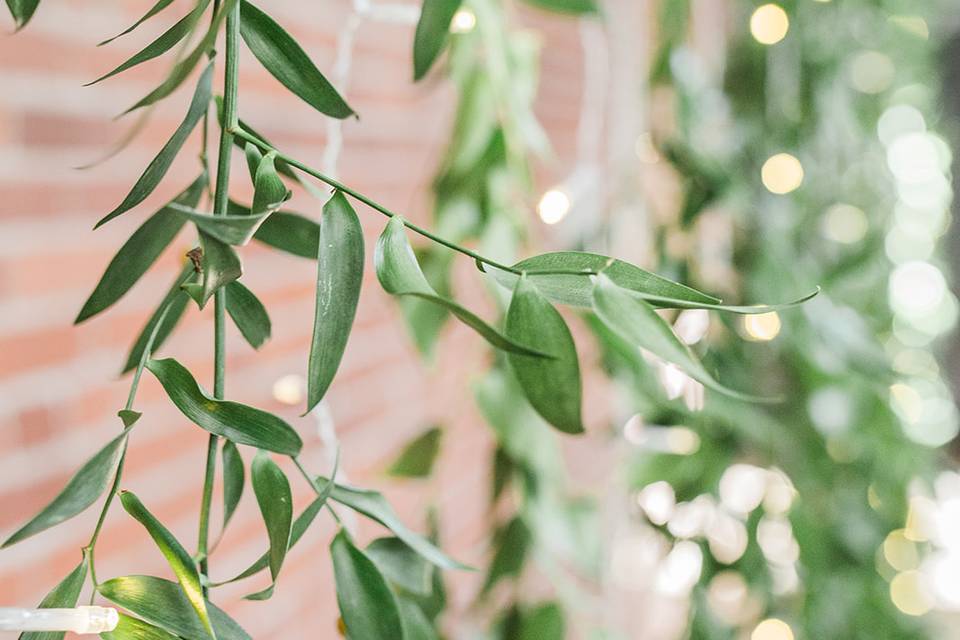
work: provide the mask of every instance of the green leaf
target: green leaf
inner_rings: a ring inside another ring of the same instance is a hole
[[[200,77],[186,115],[171,137],[151,162],[125,198],[114,210],[98,221],[94,228],[97,228],[141,203],[151,194],[163,178],[194,128],[206,112],[211,95],[212,78],[214,66],[211,62]]]
[[[177,583],[151,576],[134,575],[115,578],[101,583],[97,591],[104,597],[150,623],[186,640],[206,640],[209,636]],[[207,601],[206,606],[218,640],[251,640],[249,635],[221,609]]]
[[[396,537],[387,537],[377,539],[370,543],[364,552],[376,563],[385,577],[393,584],[411,593],[423,596],[429,596],[432,590],[431,582],[433,566],[425,561],[425,559],[400,539]]]
[[[160,628],[133,617],[127,615],[123,613],[119,613],[119,620],[117,626],[113,631],[100,633],[100,637],[104,640],[177,640],[177,637]]]
[[[177,578],[184,595],[210,637],[216,638],[203,596],[198,569],[193,559],[173,535],[145,506],[132,492],[122,491],[119,496],[123,507],[130,515],[143,525],[167,561]]]
[[[78,324],[108,308],[123,296],[151,266],[163,251],[177,235],[184,223],[183,219],[172,210],[169,204],[154,214],[132,234],[111,261],[96,287],[75,319],[74,324]],[[207,183],[206,174],[200,176],[171,202],[195,207]]]
[[[389,475],[397,477],[418,478],[424,478],[430,476],[439,449],[443,431],[438,426],[434,426],[423,433],[407,444],[401,453],[387,471]]]
[[[436,566],[447,569],[473,570],[469,567],[449,557],[423,536],[412,531],[404,525],[381,493],[338,484],[334,484],[330,498],[378,522],[391,531],[424,558]],[[319,480],[326,482],[325,477]]]
[[[565,640],[565,622],[563,612],[558,604],[552,602],[540,605],[524,613],[520,625],[516,640]]]
[[[271,321],[264,306],[252,292],[237,280],[226,285],[226,310],[246,340],[253,348],[257,349],[271,336]]]
[[[415,33],[413,53],[414,67],[414,80],[418,81],[424,77],[442,51],[447,41],[451,22],[454,15],[462,4],[462,0],[424,0]]]
[[[267,529],[269,543],[268,562],[273,583],[268,590],[270,595],[278,578],[290,541],[293,516],[292,496],[289,482],[280,468],[266,452],[260,451],[255,457],[251,466],[251,477],[253,487],[263,519]]]
[[[278,175],[275,163],[277,154],[274,150],[262,157],[257,167],[254,177],[254,184],[255,190],[251,210],[254,216],[276,211],[292,195]]]
[[[406,598],[398,597],[397,599],[402,622],[402,636],[404,640],[438,640],[439,636],[424,612],[416,602]]]
[[[531,257],[515,264],[513,268],[527,273],[540,292],[553,302],[588,309],[592,308],[592,284],[589,276],[605,269],[608,277],[620,286],[644,297],[650,297],[673,303],[719,304],[719,299],[674,282],[628,263],[597,254],[578,252],[554,252]],[[488,272],[504,287],[513,289],[518,276],[485,265],[484,270]],[[552,273],[537,275],[537,272],[558,272],[572,272],[560,274]],[[582,276],[575,272],[585,272]]]
[[[162,322],[154,341],[152,352],[156,352],[171,333],[185,312],[189,298],[181,288],[181,284],[193,268],[188,262],[183,268],[166,295],[150,318],[133,345],[122,370],[124,374],[136,368],[152,332],[157,323]],[[165,315],[163,309],[167,309]]]
[[[278,24],[264,12],[244,0],[241,4],[241,36],[251,51],[269,73],[293,93],[322,113],[341,120],[355,114],[335,89],[320,72],[297,42]]]
[[[552,354],[553,358],[536,358],[520,354],[508,353],[508,359],[525,396],[536,411],[548,422],[561,431],[574,434],[583,432],[581,413],[581,379],[575,344],[565,321],[533,284],[530,277],[521,277],[517,282],[506,317],[506,332],[511,338]]]
[[[85,556],[78,566],[50,591],[39,604],[37,608],[72,608],[76,605],[86,578],[88,566],[87,560]],[[65,632],[26,632],[19,635],[18,640],[63,640]]]
[[[185,283],[181,287],[198,305],[202,309],[213,294],[220,288],[236,280],[242,276],[242,265],[238,255],[232,247],[201,230],[199,234],[201,251],[202,283]]]
[[[76,516],[94,503],[107,488],[110,478],[122,454],[130,428],[130,426],[108,443],[82,466],[58,495],[31,520],[7,539],[1,547],[7,547]]]
[[[530,530],[519,516],[511,520],[503,530],[499,532],[496,538],[497,547],[481,592],[487,593],[501,580],[508,577],[516,578],[521,573],[531,546],[532,538]]]
[[[529,347],[502,334],[473,313],[451,300],[439,295],[427,281],[419,265],[405,234],[403,219],[398,216],[393,216],[378,240],[375,253],[375,267],[378,280],[385,291],[395,296],[411,296],[432,302],[446,308],[455,316],[482,336],[494,347],[508,352],[526,354],[531,357],[543,357],[545,353]]]
[[[318,267],[314,324],[308,366],[308,389],[307,412],[313,409],[321,400],[332,382],[340,363],[351,331],[362,283],[364,259],[364,245],[362,228],[356,214],[343,194],[337,190],[324,206],[321,220],[317,259]]]
[[[97,46],[103,46],[122,36],[129,34],[142,24],[160,12],[171,4],[174,0],[158,0],[145,14],[128,28],[114,36],[103,41],[99,42]]]
[[[612,331],[625,340],[652,353],[663,360],[673,363],[690,376],[707,387],[736,398],[753,401],[765,400],[729,389],[718,382],[710,375],[690,348],[679,339],[665,320],[659,316],[650,304],[634,297],[614,283],[604,272],[596,277],[593,301],[594,310],[600,320]]]
[[[594,0],[524,0],[529,4],[544,9],[560,13],[575,15],[581,15],[594,14],[598,13],[598,8]]]
[[[17,30],[22,29],[30,20],[39,6],[40,0],[6,0],[8,8],[15,22]]]
[[[223,473],[223,498],[224,502],[222,527],[224,531],[235,512],[243,493],[245,478],[244,462],[237,446],[229,440],[225,440],[222,449]]]
[[[109,72],[83,86],[90,86],[147,61],[157,58],[168,51],[192,32],[209,3],[209,0],[202,0],[194,9],[143,49]]]
[[[251,142],[245,142],[243,148],[246,161],[251,180],[251,181],[255,186],[256,180],[256,173],[263,158],[263,154],[257,146]]]
[[[316,259],[318,255],[320,229],[317,223],[299,214],[282,211],[278,211],[266,219],[257,230],[253,236],[254,240],[296,256],[312,259]]]
[[[147,364],[147,369],[156,376],[173,403],[188,418],[203,429],[239,444],[249,445],[287,455],[298,455],[302,447],[301,438],[291,426],[281,419],[267,412],[235,402],[216,400],[207,395],[199,386],[189,371],[173,358],[159,360],[151,359]]]
[[[332,541],[330,548],[334,571],[338,604],[349,637],[353,640],[396,640],[402,636],[402,622],[397,601],[386,580],[373,561],[350,541],[346,532],[341,529]]]

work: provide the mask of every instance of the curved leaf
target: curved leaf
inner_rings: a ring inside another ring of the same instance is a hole
[[[173,0],[158,0],[145,14],[129,27],[116,35],[103,41],[99,42],[97,46],[103,46],[108,44],[114,40],[130,33],[146,21],[167,7],[172,4]]]
[[[40,0],[6,0],[8,8],[15,22],[17,30],[22,29],[30,20],[39,6]]]
[[[194,128],[206,112],[211,96],[212,79],[214,64],[211,62],[200,77],[186,115],[171,137],[151,162],[125,198],[115,209],[98,221],[94,228],[97,228],[141,203],[151,194],[163,178]]]
[[[209,636],[177,583],[151,576],[131,575],[108,580],[98,585],[98,592],[104,597],[150,623],[186,640],[206,640]],[[206,606],[218,640],[251,640],[250,636],[234,621],[215,605],[207,601]]]
[[[225,440],[222,449],[223,475],[223,522],[222,529],[225,530],[235,511],[243,494],[245,479],[244,463],[237,446],[229,440]]]
[[[273,583],[262,593],[263,597],[246,596],[251,599],[267,599],[272,593],[290,543],[293,516],[292,497],[289,482],[280,468],[269,456],[266,452],[262,451],[255,456],[251,468],[251,478],[253,487],[268,534],[269,543],[268,562]]]
[[[253,239],[267,245],[293,255],[311,259],[316,259],[318,255],[320,229],[317,223],[299,214],[280,210],[268,217],[255,232]]]
[[[487,593],[501,580],[508,577],[516,578],[521,573],[533,541],[530,530],[518,515],[510,521],[496,536],[496,543],[497,547],[489,568],[487,577],[482,588],[482,593]]]
[[[226,438],[238,444],[244,444],[291,456],[298,455],[302,447],[302,440],[293,428],[283,420],[267,412],[235,402],[216,400],[207,395],[199,386],[189,371],[173,358],[159,360],[150,360],[147,364],[147,369],[156,376],[173,403],[189,419],[206,431]]]
[[[190,555],[168,529],[158,520],[153,515],[132,492],[122,491],[119,496],[124,509],[139,522],[143,525],[167,561],[177,578],[184,595],[210,637],[216,637],[208,614],[197,567]]]
[[[819,295],[821,290],[819,285],[815,290],[797,299],[782,303],[746,305],[733,305],[700,303],[688,302],[679,300],[648,295],[638,296],[643,300],[661,308],[677,308],[714,310],[744,315],[761,314],[788,309],[804,303]]]
[[[331,542],[330,549],[334,571],[338,604],[349,637],[358,640],[397,640],[398,636],[402,637],[402,622],[396,598],[374,562],[350,541],[346,532],[342,528]]]
[[[307,411],[311,411],[324,396],[338,369],[352,328],[362,283],[364,260],[364,243],[362,228],[356,214],[342,193],[337,191],[324,206],[321,220],[317,259],[318,267],[314,324],[308,364],[308,388]]]
[[[39,604],[37,608],[72,608],[76,605],[87,575],[88,565],[85,555],[80,564],[48,593]],[[63,640],[65,632],[26,632],[19,635],[18,640]]]
[[[100,633],[102,640],[177,640],[177,637],[158,627],[120,612],[117,626],[113,631]]]
[[[582,392],[579,365],[575,344],[565,321],[534,285],[529,277],[521,277],[517,282],[506,316],[506,332],[511,338],[552,354],[553,358],[535,358],[522,354],[508,353],[508,359],[525,396],[536,411],[548,422],[561,431],[574,434],[583,432],[581,413],[581,398]]]
[[[74,322],[79,323],[108,308],[123,296],[149,268],[180,231],[184,223],[183,219],[171,210],[171,204],[179,204],[192,207],[196,205],[206,185],[206,174],[199,177],[169,204],[155,213],[131,235],[111,261],[96,287],[85,303]]]
[[[463,0],[424,0],[415,33],[413,53],[414,69],[414,80],[418,81],[424,77],[442,51],[448,39],[450,26],[453,17],[461,5]]]
[[[432,471],[434,463],[439,452],[440,445],[443,432],[438,425],[430,428],[407,444],[403,450],[386,472],[390,475],[396,477],[419,478],[429,477]]]
[[[197,304],[202,309],[216,290],[236,280],[242,276],[242,267],[239,257],[232,247],[200,229],[199,234],[200,238],[202,277],[201,283],[186,282],[181,287]]]
[[[552,302],[589,309],[592,308],[592,284],[590,276],[604,270],[615,283],[644,297],[653,296],[664,301],[715,304],[721,303],[719,299],[652,273],[629,263],[597,254],[581,252],[554,252],[531,257],[516,263],[512,268],[526,272],[539,291]],[[516,285],[517,275],[485,265],[484,270],[490,273],[502,286],[512,289]],[[570,273],[548,273],[537,276],[537,272],[554,272],[558,271]],[[575,272],[585,272],[582,276]]]
[[[124,374],[136,368],[141,359],[144,350],[157,323],[162,323],[154,339],[153,348],[155,353],[169,336],[184,313],[190,298],[181,288],[181,284],[193,269],[192,265],[188,263],[183,268],[166,295],[150,318],[133,345],[122,370]]]
[[[402,619],[403,640],[438,640],[439,636],[421,607],[415,602],[406,598],[398,597],[398,602],[400,614]]]
[[[411,593],[424,596],[431,594],[432,586],[431,582],[433,567],[421,556],[399,538],[395,537],[378,538],[371,542],[364,551],[375,562],[385,577],[393,584]]]
[[[355,114],[335,89],[320,72],[300,46],[285,30],[264,12],[244,0],[241,4],[241,36],[251,51],[269,73],[293,93],[322,113],[341,120]]]
[[[230,316],[246,340],[253,348],[257,349],[271,336],[271,321],[265,307],[255,295],[238,280],[227,284],[226,309]]]
[[[403,219],[395,215],[390,220],[377,242],[375,254],[375,268],[378,279],[384,290],[393,295],[402,296],[413,296],[442,306],[488,341],[492,346],[508,352],[525,354],[532,357],[544,357],[545,353],[526,346],[522,343],[502,334],[470,311],[451,300],[439,295],[427,281],[419,265],[405,234]]]
[[[118,463],[131,427],[127,427],[122,433],[113,439],[84,464],[70,480],[66,487],[45,507],[25,525],[9,537],[1,546],[4,548],[63,522],[77,515],[93,504],[107,488],[109,480]]]
[[[600,320],[612,331],[636,346],[647,350],[663,360],[673,363],[690,376],[706,386],[722,393],[744,400],[761,401],[765,399],[740,393],[723,386],[710,375],[690,348],[679,339],[664,319],[660,317],[649,303],[634,297],[618,286],[602,272],[596,279],[593,300],[594,310]]]

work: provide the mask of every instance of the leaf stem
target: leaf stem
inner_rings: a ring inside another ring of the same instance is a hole
[[[317,495],[322,496],[324,492],[323,490],[316,481],[303,466],[298,456],[292,456],[290,457],[301,474],[306,480]],[[325,505],[338,525],[342,525],[342,522],[339,516],[329,503],[329,499]],[[330,482],[334,482],[331,476]]]
[[[352,197],[389,218],[400,217],[407,228],[441,245],[470,257],[477,261],[506,272],[521,275],[521,271],[509,266],[497,262],[462,246],[445,239],[422,227],[413,223],[359,192],[296,159],[281,152],[256,136],[250,134],[235,124],[232,128],[233,135],[256,145],[265,151],[277,153],[277,158],[330,186]]]

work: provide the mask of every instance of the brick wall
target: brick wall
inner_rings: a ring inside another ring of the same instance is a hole
[[[123,153],[87,171],[73,169],[102,155],[133,119],[113,123],[112,118],[157,84],[166,62],[154,62],[88,89],[80,86],[134,53],[183,11],[181,2],[131,35],[99,49],[93,44],[130,24],[151,2],[93,3],[76,0],[46,0],[25,32],[0,38],[0,504],[0,531],[6,535],[55,495],[75,468],[119,429],[115,413],[123,404],[129,380],[117,375],[128,348],[193,240],[186,230],[159,262],[116,307],[76,328],[70,323],[117,248],[153,208],[183,187],[196,174],[191,152],[186,151],[150,201],[93,233],[93,222],[116,205],[182,117],[189,88],[157,107],[147,127]],[[466,328],[449,327],[433,369],[419,363],[392,301],[378,287],[368,262],[358,319],[339,376],[327,397],[343,446],[342,469],[352,481],[384,490],[408,522],[420,528],[427,504],[441,505],[445,548],[466,561],[481,562],[484,551],[487,453],[491,442],[473,407],[469,383],[488,358],[484,344]],[[416,87],[409,81],[412,26],[369,22],[359,28],[347,97],[363,119],[344,123],[345,145],[339,168],[345,182],[415,219],[425,219],[430,207],[429,183],[449,129],[455,95],[442,77]],[[228,336],[227,396],[283,415],[303,433],[307,467],[323,471],[326,460],[314,419],[274,399],[270,388],[280,376],[304,373],[313,305],[314,263],[251,246],[243,249],[247,283],[271,310],[274,338],[254,353],[232,327]],[[148,374],[136,405],[145,414],[133,436],[123,486],[135,491],[187,546],[194,545],[206,434],[180,417]],[[293,552],[275,597],[267,604],[239,600],[260,582],[219,589],[214,596],[256,638],[334,637],[336,613],[326,546],[333,528],[322,522]],[[95,522],[97,507],[79,517],[0,553],[0,605],[32,605],[76,563]],[[579,105],[580,53],[575,22],[526,12],[520,18],[543,32],[545,57],[540,114],[559,155],[553,173],[570,167]],[[325,143],[325,120],[285,92],[244,53],[241,115],[290,153],[320,165]],[[100,579],[128,573],[167,574],[165,563],[140,527],[115,505],[97,550]],[[334,0],[305,8],[290,0],[270,2],[270,12],[303,42],[322,70],[332,67],[339,29],[350,11],[348,0]],[[437,477],[430,485],[389,483],[381,471],[395,449],[434,419],[449,427]],[[210,563],[213,577],[226,577],[264,550],[267,540],[249,488],[233,525]],[[209,388],[211,375],[211,305],[201,313],[193,309],[162,353],[180,358]],[[368,256],[384,221],[370,210],[359,210],[368,234]],[[451,594],[460,607],[470,599],[474,582],[459,577]],[[290,207],[316,217],[319,203],[299,193]],[[310,499],[304,483],[291,474],[297,504]],[[361,522],[361,538],[381,535],[376,528]]]

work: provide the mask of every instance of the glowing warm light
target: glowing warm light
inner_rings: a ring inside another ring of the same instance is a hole
[[[733,464],[724,471],[719,482],[719,495],[721,503],[730,511],[741,514],[746,514],[757,508],[763,500],[765,494],[767,473],[764,469],[749,464]]]
[[[797,492],[788,476],[778,469],[772,469],[767,472],[766,487],[762,504],[766,513],[772,515],[783,515],[789,511],[796,496]]]
[[[925,132],[916,132],[899,136],[890,143],[887,150],[887,166],[899,182],[916,185],[925,185],[942,177],[944,170],[950,164],[949,150],[943,150],[943,141],[938,137]]]
[[[690,541],[681,541],[676,543],[674,547],[660,566],[655,581],[655,588],[661,594],[671,596],[682,596],[687,594],[697,583],[701,575],[703,558],[699,545]]]
[[[456,11],[451,21],[450,32],[460,34],[471,32],[475,27],[477,22],[476,16],[472,10],[466,7],[462,7]]]
[[[789,17],[782,7],[773,3],[759,6],[750,17],[750,30],[753,37],[762,44],[773,45],[784,39],[789,29]]]
[[[679,503],[668,523],[667,528],[672,535],[678,538],[691,538],[702,534],[706,529],[716,513],[717,508],[711,497],[707,495],[700,495],[692,501]]]
[[[786,518],[763,517],[757,525],[757,542],[767,560],[773,564],[782,565],[791,565],[799,559],[799,546],[793,535],[791,525]]]
[[[860,241],[865,235],[868,229],[867,215],[859,208],[845,203],[838,203],[831,206],[825,211],[821,220],[821,228],[824,236],[833,241],[844,244],[853,244]]]
[[[763,165],[761,171],[761,178],[764,185],[770,192],[781,195],[789,193],[795,190],[802,184],[804,177],[804,171],[799,159],[787,153],[780,153],[770,157]]]
[[[775,339],[780,332],[782,324],[777,312],[770,312],[766,313],[743,316],[742,321],[743,330],[746,334],[747,338],[756,341],[769,341]]]
[[[886,109],[878,120],[877,129],[878,137],[884,145],[889,145],[900,136],[913,133],[921,133],[927,130],[924,117],[918,109],[911,105],[893,105]]]
[[[698,434],[689,428],[683,427],[671,427],[667,433],[667,452],[679,455],[690,455],[694,453],[699,449],[700,443],[700,438]]]
[[[794,635],[790,626],[782,620],[775,618],[769,618],[759,623],[754,629],[750,637],[751,640],[794,640]]]
[[[863,51],[855,56],[849,65],[850,84],[858,91],[868,94],[878,94],[889,88],[894,80],[896,70],[891,59],[885,54],[875,51]]]
[[[906,523],[903,533],[907,539],[917,542],[927,541],[931,535],[935,535],[938,528],[937,523],[937,503],[928,497],[916,495],[909,499]]]
[[[674,323],[673,328],[678,337],[687,345],[693,345],[697,343],[705,337],[709,328],[710,319],[709,314],[706,310],[700,309],[689,309],[681,312]]]
[[[947,286],[943,274],[936,266],[924,261],[911,261],[897,266],[891,274],[889,282],[889,294],[891,306],[896,313],[909,318],[916,318],[926,316],[936,311],[947,294]]]
[[[658,525],[665,525],[674,512],[676,504],[674,489],[667,481],[658,481],[648,485],[641,490],[637,497],[637,502],[651,523]]]
[[[919,565],[919,556],[916,544],[905,536],[903,530],[895,530],[890,533],[884,541],[882,547],[884,558],[890,566],[898,571],[907,571],[917,569]]]
[[[748,535],[745,525],[739,520],[721,511],[717,513],[710,523],[707,529],[707,538],[710,551],[715,560],[723,564],[732,564],[741,558],[745,552],[748,544]]]
[[[854,412],[853,402],[849,394],[843,389],[837,386],[826,386],[815,391],[809,398],[807,404],[807,409],[813,423],[822,434],[829,436],[836,436],[844,434],[850,427],[852,423]]]
[[[888,18],[890,23],[898,26],[904,30],[925,40],[929,39],[930,33],[929,25],[923,17],[911,15],[895,15]]]
[[[294,374],[290,374],[281,377],[275,381],[272,388],[272,392],[274,399],[281,403],[289,405],[296,405],[301,403],[303,399],[304,382],[301,376]]]
[[[544,193],[537,207],[538,213],[542,221],[549,225],[555,224],[564,219],[569,212],[571,205],[569,197],[564,191],[557,189],[551,189]]]
[[[700,439],[698,434],[689,428],[680,426],[669,426],[645,425],[641,416],[637,414],[630,418],[625,425],[623,431],[625,439],[632,444],[643,448],[649,451],[679,455],[689,455],[696,452],[700,445]]]
[[[749,613],[750,596],[747,583],[740,573],[730,570],[725,570],[716,574],[710,582],[707,591],[707,600],[711,610],[722,622],[732,626],[737,625],[744,621]]]
[[[926,573],[929,577],[932,589],[938,602],[939,608],[947,609],[955,611],[960,610],[960,556],[952,553],[938,553],[928,560]]]
[[[922,574],[918,571],[905,571],[894,577],[890,584],[890,596],[893,603],[900,611],[907,615],[916,616],[924,615],[934,607],[934,599],[925,586]]]

